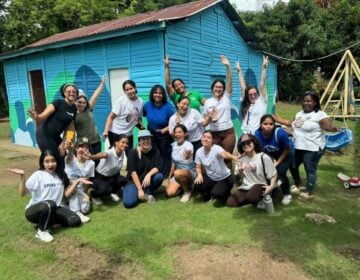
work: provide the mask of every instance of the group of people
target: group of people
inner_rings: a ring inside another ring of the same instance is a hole
[[[279,184],[283,194],[282,204],[287,205],[291,202],[290,185],[286,172],[290,169],[297,189],[302,186],[298,168],[304,163],[307,178],[305,191],[299,195],[307,199],[312,197],[316,181],[316,173],[319,160],[324,151],[324,131],[336,131],[329,117],[320,110],[319,97],[313,92],[305,93],[302,112],[297,113],[293,122],[267,113],[266,75],[269,59],[265,55],[263,59],[259,93],[256,87],[246,85],[239,62],[235,64],[241,87],[242,111],[242,134],[237,143],[238,154],[234,152],[236,138],[231,116],[232,76],[231,66],[227,57],[222,55],[220,59],[226,70],[226,81],[219,79],[214,80],[211,86],[212,97],[206,99],[200,92],[187,89],[181,79],[170,80],[170,60],[168,56],[164,59],[166,89],[161,85],[155,85],[150,89],[149,101],[145,103],[138,95],[135,82],[129,79],[123,83],[124,95],[115,102],[107,118],[102,136],[108,138],[110,147],[101,153],[101,138],[96,128],[92,111],[106,83],[105,76],[90,99],[73,84],[64,84],[60,89],[63,99],[54,100],[43,112],[38,113],[32,107],[28,111],[29,116],[42,124],[37,130],[36,135],[41,154],[39,161],[39,170],[35,172],[25,182],[25,172],[20,169],[8,169],[20,176],[19,192],[22,196],[30,192],[32,197],[26,207],[25,217],[37,226],[36,237],[48,243],[54,239],[48,231],[51,225],[76,226],[89,221],[90,204],[102,204],[104,198],[108,197],[115,202],[119,201],[121,195],[124,207],[133,208],[141,201],[156,202],[155,193],[167,178],[166,193],[168,197],[181,196],[180,201],[186,204],[194,192],[200,193],[204,202],[214,199],[230,207],[242,206],[246,204],[260,205],[265,194],[272,194]],[[293,128],[293,141],[289,136],[276,122]],[[234,184],[234,174],[242,178],[236,191],[232,192]],[[134,148],[134,126],[139,128],[137,144]],[[120,172],[127,157],[126,176]],[[143,126],[142,117],[147,118],[147,130]],[[176,107],[168,101],[167,94]]]

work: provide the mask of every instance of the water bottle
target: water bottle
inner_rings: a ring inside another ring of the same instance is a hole
[[[272,199],[270,195],[268,193],[266,196],[265,194],[264,200],[266,212],[269,214],[273,214],[275,212]]]

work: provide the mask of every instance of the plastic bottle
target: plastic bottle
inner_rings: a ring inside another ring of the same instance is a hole
[[[265,196],[264,200],[266,212],[269,214],[273,214],[275,212],[272,199],[270,195],[268,194],[266,195]]]

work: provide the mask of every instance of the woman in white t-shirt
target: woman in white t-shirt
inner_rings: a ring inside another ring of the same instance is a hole
[[[90,179],[94,177],[95,169],[95,162],[91,160],[87,160],[90,148],[90,143],[87,137],[82,137],[78,139],[74,150],[71,141],[65,141],[65,147],[67,151],[67,154],[65,158],[65,171],[70,181],[76,180],[82,178]],[[69,205],[70,210],[74,211],[80,218],[82,223],[90,221],[89,217],[84,215],[90,213],[90,202],[88,194],[87,196],[87,191],[89,187],[89,184],[79,184],[77,188],[73,191],[68,199]]]
[[[206,100],[204,108],[205,117],[210,117],[210,129],[214,135],[214,143],[221,146],[223,149],[231,154],[233,151],[235,146],[236,138],[231,117],[231,108],[232,86],[232,74],[231,70],[230,63],[226,56],[221,55],[221,60],[222,64],[226,67],[227,71],[226,78],[226,86],[224,81],[220,79],[215,80],[211,85],[212,97]],[[226,165],[231,169],[231,161],[226,160]]]
[[[193,159],[193,154],[194,150],[193,146],[190,142],[186,140],[187,136],[187,128],[182,124],[177,124],[173,130],[174,137],[176,141],[172,143],[172,164],[169,176],[169,183],[166,189],[167,196],[170,197],[176,196],[181,188],[184,192],[180,200],[181,202],[185,203],[189,201],[191,196],[191,189],[192,183],[195,177],[195,165]]]
[[[194,148],[194,154],[201,146],[201,139],[204,128],[210,121],[210,117],[208,116],[202,117],[200,113],[196,110],[189,107],[190,103],[189,97],[185,96],[181,96],[177,102],[177,112],[170,117],[168,125],[169,132],[172,137],[174,137],[174,129],[176,125],[183,124],[187,129],[187,138],[192,144]]]
[[[332,132],[337,132],[338,128],[333,125],[330,118],[325,112],[321,111],[319,96],[315,92],[309,91],[305,93],[302,106],[303,110],[297,113],[293,121],[283,119],[278,116],[275,117],[276,121],[284,125],[292,126],[295,143],[295,155],[294,166],[290,169],[296,185],[298,188],[301,184],[301,180],[299,172],[299,167],[302,163],[304,164],[307,180],[306,187],[306,191],[300,193],[300,197],[306,199],[310,199],[313,197],[313,193],[317,178],[317,170],[320,159],[324,152],[325,148],[325,131]],[[295,187],[291,189],[294,191]]]
[[[260,85],[260,94],[255,86],[247,86],[238,60],[235,65],[236,70],[237,70],[241,88],[241,99],[242,103],[241,107],[242,123],[242,131],[244,134],[247,133],[254,134],[260,125],[260,120],[262,116],[266,113],[268,100],[267,92],[266,87],[266,79],[267,69],[269,62],[268,56],[263,56],[262,70],[261,74]]]
[[[202,195],[204,201],[208,201],[212,198],[217,199],[221,202],[225,202],[228,197],[233,186],[233,178],[230,170],[225,164],[224,160],[237,160],[237,157],[224,150],[221,146],[214,144],[214,133],[208,130],[203,133],[201,141],[202,146],[196,153],[195,159],[196,169],[196,177],[194,181],[195,187]]]
[[[242,183],[235,192],[233,192],[226,202],[227,206],[232,207],[240,207],[247,204],[256,204],[261,201],[264,195],[270,194],[276,186],[277,176],[276,168],[273,161],[270,156],[261,152],[261,146],[256,137],[250,134],[243,134],[239,140],[238,145],[238,150],[241,156],[235,167],[235,174],[239,175],[243,178]]]
[[[133,130],[136,125],[141,129],[144,129],[142,123],[143,108],[144,104],[143,100],[137,96],[137,91],[135,82],[131,80],[126,80],[122,86],[126,96],[119,97],[113,105],[112,110],[107,118],[105,125],[104,131],[102,135],[109,138],[110,148],[114,146],[114,139],[116,135],[124,134],[128,136],[129,143],[127,151],[133,148]]]
[[[19,192],[22,197],[31,192],[31,198],[25,209],[25,217],[32,223],[36,224],[37,230],[35,237],[45,242],[51,242],[54,238],[49,232],[49,228],[54,224],[60,224],[64,226],[75,227],[80,225],[81,221],[78,215],[69,209],[61,206],[62,201],[64,196],[69,197],[72,191],[81,183],[87,184],[92,183],[82,177],[73,181],[69,185],[69,181],[63,170],[60,170],[57,157],[50,151],[46,150],[40,155],[39,162],[39,170],[35,171],[25,183],[25,174],[24,170],[18,169],[13,169],[9,168],[8,170],[16,174],[20,175]],[[64,186],[68,186],[65,191]]]
[[[93,183],[92,191],[90,193],[92,200],[93,204],[99,205],[103,203],[101,198],[105,196],[110,196],[114,202],[118,202],[120,199],[118,194],[120,190],[127,182],[126,178],[119,173],[122,167],[125,156],[125,152],[128,147],[128,139],[127,135],[121,134],[114,136],[114,146],[106,151],[92,155],[87,158],[94,160],[100,160],[95,170],[95,177]]]

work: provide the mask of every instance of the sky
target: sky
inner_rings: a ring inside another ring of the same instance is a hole
[[[267,4],[272,5],[278,1],[276,0],[230,0],[229,2],[236,5],[236,9],[242,11],[254,11],[259,8],[261,9],[261,8],[263,4]],[[288,0],[281,0],[284,2],[288,2]]]

